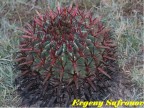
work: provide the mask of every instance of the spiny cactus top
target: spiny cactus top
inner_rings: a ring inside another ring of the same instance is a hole
[[[80,85],[79,81],[83,81],[89,84],[94,90],[96,89],[93,83],[93,79],[99,74],[103,74],[108,77],[111,78],[111,77],[106,71],[107,64],[109,60],[115,60],[113,52],[111,49],[114,47],[111,37],[109,36],[109,32],[104,26],[100,20],[100,18],[95,18],[92,14],[92,12],[88,12],[80,10],[76,7],[62,7],[58,6],[56,10],[53,10],[49,8],[45,14],[42,14],[37,11],[37,15],[34,19],[31,24],[27,24],[24,30],[23,28],[24,33],[21,37],[20,44],[20,53],[16,60],[20,69],[21,69],[22,75],[26,75],[28,73],[35,73],[35,72],[39,73],[42,79],[43,86],[49,82],[53,85],[57,85],[64,84],[64,88],[74,83],[76,89],[79,89]]]

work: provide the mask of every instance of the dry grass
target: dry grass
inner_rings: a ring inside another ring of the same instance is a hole
[[[111,27],[115,41],[118,45],[118,54],[119,60],[118,60],[120,68],[122,68],[124,73],[128,74],[131,78],[131,81],[137,84],[140,88],[144,89],[143,85],[144,83],[144,68],[143,64],[144,64],[143,54],[144,50],[143,40],[143,22],[144,18],[143,13],[143,4],[142,0],[78,0],[79,7],[82,9],[90,9],[94,11],[94,15],[103,17],[102,19],[105,24],[109,27]],[[21,27],[32,18],[35,13],[35,9],[43,12],[47,7],[47,3],[51,5],[51,7],[55,8],[54,1],[56,0],[40,0],[42,1],[34,0],[0,0],[0,56],[0,106],[7,107],[18,106],[19,98],[14,91],[16,89],[13,85],[14,78],[17,74],[13,68],[13,53],[17,51],[17,46],[19,42],[18,38],[21,33],[17,28]],[[130,98],[133,99],[144,98],[142,94],[137,92],[137,88],[133,88],[134,94]],[[69,4],[68,0],[59,0],[64,4]]]

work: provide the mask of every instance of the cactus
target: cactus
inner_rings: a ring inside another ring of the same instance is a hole
[[[19,75],[16,79],[18,86],[18,91],[21,91],[20,94],[23,98],[23,105],[26,99],[30,100],[26,103],[29,105],[35,104],[36,102],[41,101],[40,106],[53,106],[54,102],[56,104],[61,103],[59,98],[69,97],[66,99],[67,105],[71,100],[73,95],[75,99],[79,94],[83,94],[81,88],[88,86],[94,91],[97,89],[94,82],[95,79],[99,78],[99,74],[110,79],[112,78],[107,71],[107,68],[111,68],[108,63],[111,61],[115,61],[114,52],[113,50],[115,46],[111,37],[110,36],[109,30],[105,28],[101,21],[101,17],[95,18],[92,12],[79,10],[77,6],[72,8],[72,5],[68,7],[61,7],[58,5],[56,10],[52,10],[50,7],[44,14],[42,14],[36,10],[37,15],[34,18],[34,20],[27,24],[23,30],[23,34],[20,38],[19,52],[16,58],[16,62],[19,69],[21,73]]]

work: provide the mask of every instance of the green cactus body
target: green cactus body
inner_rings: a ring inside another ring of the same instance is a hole
[[[96,89],[93,81],[98,74],[102,74],[110,78],[112,77],[107,73],[105,69],[106,65],[109,60],[115,60],[113,51],[111,50],[114,46],[111,38],[109,35],[109,31],[104,27],[99,18],[94,18],[91,12],[80,11],[77,7],[65,7],[63,8],[58,5],[57,10],[52,10],[49,8],[47,12],[43,15],[37,11],[37,15],[31,24],[27,24],[26,28],[22,30],[25,31],[21,37],[19,54],[16,60],[19,68],[21,71],[21,77],[26,79],[30,77],[36,80],[31,82],[31,81],[27,83],[26,88],[27,90],[35,88],[36,85],[43,88],[42,92],[38,94],[38,98],[42,97],[42,93],[46,93],[46,91],[53,89],[53,92],[61,86],[62,87],[67,89],[73,84],[75,90],[79,90],[84,82],[88,84],[95,90]],[[40,77],[38,83],[36,76]],[[22,86],[18,87],[22,89]],[[57,94],[52,94],[55,95]]]

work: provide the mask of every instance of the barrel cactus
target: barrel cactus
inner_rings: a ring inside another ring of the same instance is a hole
[[[88,99],[91,93],[88,93],[83,90],[87,87],[94,91],[97,89],[94,82],[97,78],[101,75],[110,79],[111,77],[106,69],[111,68],[109,65],[109,61],[115,61],[114,53],[113,49],[115,46],[111,37],[108,29],[106,29],[102,22],[100,17],[95,18],[92,12],[88,11],[79,10],[78,6],[72,7],[73,6],[65,7],[57,6],[56,10],[49,8],[47,10],[44,14],[39,13],[41,12],[36,11],[37,14],[31,22],[24,27],[22,36],[20,36],[20,42],[18,55],[16,56],[16,60],[17,66],[20,71],[20,73],[16,80],[18,86],[18,90],[23,98],[23,104],[34,105],[32,104],[39,103],[40,106],[57,106],[65,101],[65,105],[70,105],[72,99],[77,98],[81,98]]]

